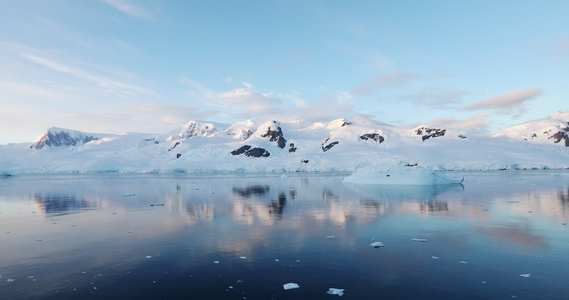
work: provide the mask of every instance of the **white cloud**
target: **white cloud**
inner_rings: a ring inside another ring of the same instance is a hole
[[[229,83],[230,83],[234,80],[230,77],[224,77],[226,78],[222,78],[222,82]]]
[[[528,89],[514,90],[504,94],[492,97],[473,103],[460,109],[464,111],[489,110],[496,114],[509,114],[518,111],[518,113],[526,111],[524,107],[527,101],[532,99],[542,94],[543,90],[539,88]]]
[[[254,85],[253,84],[246,82],[241,83],[244,85],[247,90],[250,90],[254,88]]]
[[[259,106],[271,106],[283,104],[283,101],[276,98],[271,97],[267,95],[258,93],[254,91],[247,90],[242,88],[236,89],[224,92],[218,93],[214,98],[206,99],[208,102],[211,101],[218,102],[226,106],[232,107],[235,106],[248,106],[252,107]]]

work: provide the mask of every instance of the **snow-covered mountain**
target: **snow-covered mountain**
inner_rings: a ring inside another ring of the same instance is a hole
[[[402,165],[431,167],[437,170],[460,170],[569,168],[569,113],[558,112],[550,116],[504,129],[493,135],[466,134],[443,128],[432,127],[427,124],[413,127],[397,127],[362,117],[334,120],[327,122],[283,122],[271,120],[258,124],[250,120],[233,124],[193,121],[167,134],[152,134],[132,133],[120,135],[86,133],[70,129],[51,128],[33,142],[0,146],[0,173],[60,173],[105,172],[134,173],[248,172],[299,172],[306,171],[319,172],[342,171],[351,172],[358,167],[380,165]]]

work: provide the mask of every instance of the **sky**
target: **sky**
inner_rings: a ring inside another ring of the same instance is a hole
[[[205,1],[177,0],[0,0],[0,144],[30,142],[52,126],[97,133],[119,133],[131,132],[166,133],[193,120],[232,123],[249,119],[261,123],[270,119],[282,121],[326,121],[363,116],[396,126],[427,125],[471,132],[490,133],[506,127],[569,109],[569,1],[484,1],[434,1],[247,0]]]

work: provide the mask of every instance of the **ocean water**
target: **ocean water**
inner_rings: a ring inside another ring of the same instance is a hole
[[[465,172],[463,185],[432,186],[383,186],[344,184],[340,174],[303,174],[250,176],[172,175],[77,175],[24,176],[0,179],[0,299],[333,299],[340,296],[327,294],[329,288],[344,289],[344,299],[568,299],[569,289],[569,171]],[[282,286],[295,282],[300,288],[285,290]],[[373,242],[381,242],[385,247],[373,248]]]

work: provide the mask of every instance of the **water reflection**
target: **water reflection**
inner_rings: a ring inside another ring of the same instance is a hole
[[[49,216],[59,216],[78,213],[79,211],[87,209],[93,209],[97,208],[96,204],[85,200],[84,198],[80,198],[74,195],[64,194],[46,194],[44,195],[36,193],[33,198],[39,211],[43,212]]]

